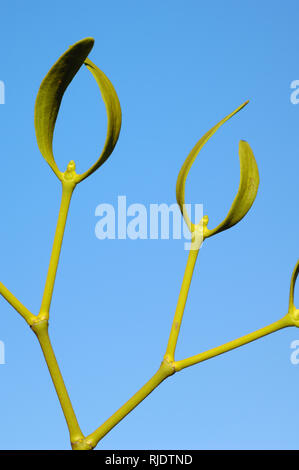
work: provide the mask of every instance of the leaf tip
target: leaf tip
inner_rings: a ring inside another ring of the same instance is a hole
[[[245,147],[250,148],[250,146],[248,142],[246,140],[242,139],[239,142],[239,149],[241,150],[247,148]]]
[[[95,41],[93,37],[86,37],[69,46],[69,48],[71,48],[75,46],[81,46],[79,45],[86,46],[90,46],[91,49],[93,46]]]
[[[240,108],[237,108],[237,112],[244,108],[244,107],[248,105],[249,101],[250,100],[247,100],[238,107]]]

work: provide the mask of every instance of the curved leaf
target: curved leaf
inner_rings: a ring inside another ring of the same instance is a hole
[[[289,305],[289,312],[296,310],[296,307],[294,305],[294,291],[296,282],[299,272],[299,260],[298,260],[292,274],[291,282],[290,286]]]
[[[119,136],[121,125],[122,115],[119,100],[115,90],[111,82],[106,76],[93,62],[87,59],[84,62],[87,68],[93,75],[99,86],[103,100],[105,104],[107,115],[107,134],[103,150],[95,164],[94,164],[84,173],[76,176],[76,181],[79,182],[83,180],[95,171],[105,162],[112,152],[117,142]]]
[[[58,60],[52,67],[42,82],[36,99],[35,108],[35,114],[34,118],[37,142],[40,150],[43,156],[59,179],[63,178],[58,168],[55,161],[52,148],[53,136],[56,121],[62,98],[66,89],[84,62],[92,48],[94,43],[94,38],[85,38],[71,46]]]
[[[227,215],[223,222],[222,222],[215,228],[210,231],[207,227],[205,233],[205,238],[209,237],[215,234],[230,228],[239,222],[247,213],[251,207],[256,197],[259,184],[259,176],[257,164],[252,151],[249,145],[246,141],[240,141],[239,146],[240,172],[240,182],[237,194]]]
[[[249,103],[247,101],[244,103],[231,113],[224,118],[211,129],[201,138],[190,152],[181,168],[177,179],[176,190],[176,198],[182,214],[187,225],[190,231],[193,233],[195,226],[190,220],[185,207],[185,185],[187,176],[199,152],[214,133],[227,121]]]

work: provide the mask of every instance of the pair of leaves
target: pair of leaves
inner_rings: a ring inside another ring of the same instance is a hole
[[[249,145],[246,141],[241,140],[239,144],[240,174],[240,182],[238,192],[226,217],[217,227],[211,230],[204,226],[203,237],[207,238],[215,234],[228,229],[239,222],[247,213],[251,207],[255,199],[257,193],[259,182],[259,175],[257,165],[252,151]],[[240,106],[230,114],[225,117],[204,135],[197,143],[191,151],[185,161],[179,173],[176,186],[176,196],[181,212],[190,231],[193,233],[198,225],[192,223],[187,213],[185,206],[185,186],[187,176],[199,152],[214,133],[227,121],[244,107],[249,102],[247,101]],[[205,216],[205,221],[208,219]]]
[[[202,220],[197,224],[193,224],[189,218],[185,206],[185,185],[188,174],[199,152],[212,135],[227,121],[249,103],[247,101],[240,106],[230,114],[225,117],[204,135],[197,143],[191,151],[185,161],[179,173],[176,188],[176,197],[182,214],[191,233],[195,233],[197,228],[202,229],[202,239],[207,238],[222,231],[226,230],[238,223],[247,213],[250,209],[255,199],[258,190],[259,182],[259,177],[258,168],[252,151],[249,145],[246,141],[241,140],[239,144],[240,174],[240,181],[237,194],[225,219],[215,228],[211,230],[207,228],[208,217],[204,216]],[[299,273],[299,259],[294,268],[291,279],[289,298],[289,306],[288,313],[294,326],[299,326],[299,311],[294,304],[294,292],[296,283]]]
[[[35,107],[35,117],[34,117],[37,141],[41,153],[56,175],[61,181],[63,178],[63,174],[58,168],[53,153],[53,137],[56,121],[64,92],[84,62],[89,71],[92,73],[99,86],[106,109],[108,119],[107,126],[107,133],[104,147],[98,159],[87,171],[80,175],[76,174],[75,179],[76,183],[80,182],[91,174],[105,162],[112,152],[117,142],[119,136],[121,125],[121,110],[119,101],[113,85],[101,70],[87,58],[87,57],[93,46],[94,42],[94,38],[85,38],[71,46],[58,60],[53,66],[45,77],[41,84],[37,97]]]

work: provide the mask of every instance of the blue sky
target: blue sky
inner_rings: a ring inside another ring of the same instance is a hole
[[[217,1],[212,3],[195,1],[92,1],[12,2],[1,5],[0,79],[5,83],[5,105],[0,105],[1,211],[1,281],[36,314],[40,305],[60,200],[60,185],[37,149],[33,122],[34,104],[39,85],[50,67],[71,44],[89,35],[96,39],[90,58],[108,75],[119,95],[124,118],[120,138],[113,155],[99,170],[77,187],[73,196],[52,303],[50,331],[53,344],[83,432],[92,432],[147,381],[158,367],[164,353],[187,257],[183,240],[99,240],[95,235],[95,208],[102,203],[116,204],[118,195],[126,195],[128,204],[174,203],[176,178],[187,153],[207,130],[248,98],[251,103],[220,129],[200,154],[187,179],[186,202],[202,203],[212,227],[224,218],[237,190],[239,177],[238,140],[248,140],[254,152],[260,172],[260,188],[253,208],[239,225],[206,241],[200,253],[187,304],[177,350],[177,359],[188,357],[252,331],[274,321],[286,313],[291,272],[299,256],[298,176],[299,172],[298,128],[299,106],[291,103],[291,81],[299,79],[298,54],[298,3],[294,1]],[[299,339],[299,331],[293,327],[172,376],[103,439],[97,448],[107,449],[298,449],[298,367],[290,362],[291,342]],[[1,299],[0,340],[5,343],[6,365],[0,365],[0,449],[69,449],[67,428],[37,342],[26,323]],[[55,129],[54,150],[57,163],[63,169],[71,158],[76,161],[78,172],[87,169],[96,159],[105,139],[106,114],[95,83],[88,72],[82,68],[66,92]]]

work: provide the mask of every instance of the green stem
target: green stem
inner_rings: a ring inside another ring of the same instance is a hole
[[[213,357],[217,356],[234,349],[249,343],[274,332],[289,326],[293,326],[287,315],[281,319],[275,322],[256,331],[224,344],[207,351],[201,353],[183,360],[175,361],[175,368],[177,372],[185,368],[193,365],[207,360]]]
[[[29,325],[32,325],[35,320],[36,320],[36,316],[31,313],[10,291],[1,283],[0,284],[0,293],[13,308],[24,318]]]
[[[75,185],[73,181],[66,182],[62,180],[62,196],[59,214],[56,229],[50,261],[43,296],[39,316],[40,319],[49,319],[49,313],[53,292],[62,243],[70,202]]]
[[[136,393],[118,410],[96,430],[88,436],[87,436],[85,440],[90,446],[94,448],[100,440],[128,414],[142,401],[162,382],[169,376],[175,372],[172,364],[169,363],[164,360],[158,370],[148,382]]]
[[[179,296],[175,313],[166,350],[165,359],[171,362],[174,360],[175,351],[182,320],[185,307],[195,266],[200,246],[195,249],[190,249],[186,266]]]
[[[84,440],[83,434],[80,428],[68,393],[61,373],[52,347],[48,332],[48,324],[47,320],[42,320],[32,325],[32,329],[36,335],[40,344],[45,359],[58,397],[66,420],[70,435],[70,438],[72,445]]]

